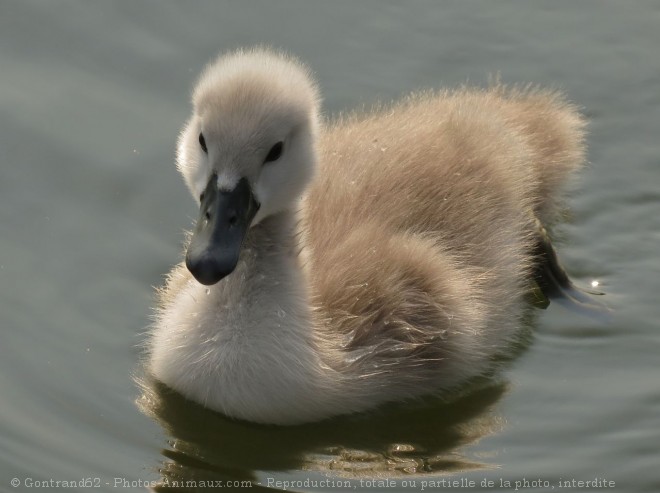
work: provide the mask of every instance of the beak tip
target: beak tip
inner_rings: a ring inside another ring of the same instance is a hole
[[[203,285],[210,286],[215,284],[233,272],[235,265],[230,265],[226,263],[222,264],[216,261],[213,257],[207,256],[191,256],[189,252],[185,260],[186,267],[196,280]]]

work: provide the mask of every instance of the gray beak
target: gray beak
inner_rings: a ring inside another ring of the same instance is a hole
[[[232,191],[220,191],[217,187],[217,177],[214,173],[210,179],[203,194],[200,209],[200,213],[185,259],[187,268],[198,281],[205,285],[213,285],[234,271],[238,262],[241,247],[251,223],[259,208],[247,179],[243,177]]]

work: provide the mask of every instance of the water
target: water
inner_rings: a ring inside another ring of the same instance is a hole
[[[0,491],[23,491],[28,480],[72,481],[91,477],[100,490],[141,489],[140,482],[187,477],[253,481],[275,489],[287,486],[283,481],[328,481],[314,491],[346,491],[338,481],[353,477],[351,485],[374,491],[412,491],[442,480],[468,481],[460,491],[510,491],[525,478],[530,491],[548,491],[541,481],[608,479],[615,482],[614,492],[660,492],[660,380],[659,376],[660,206],[660,5],[656,2],[411,2],[286,2],[4,2],[0,19],[0,304]],[[292,429],[268,428],[233,422],[188,403],[145,381],[143,389],[134,382],[153,297],[152,287],[180,256],[180,243],[197,212],[173,166],[175,139],[189,109],[189,89],[203,65],[222,50],[257,43],[271,44],[293,52],[311,64],[321,84],[327,113],[397,97],[412,89],[484,82],[498,71],[504,82],[528,82],[561,87],[590,117],[589,165],[571,198],[572,219],[563,229],[560,255],[572,275],[585,286],[597,279],[615,313],[608,325],[553,305],[531,322],[531,340],[500,378],[448,405],[432,402]],[[365,482],[375,477],[396,479],[394,487]],[[598,491],[597,487],[575,485],[560,491]],[[289,490],[313,491],[310,482]]]

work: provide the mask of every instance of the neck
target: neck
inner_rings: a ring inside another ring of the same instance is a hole
[[[248,255],[241,255],[241,262],[249,261],[249,254],[255,251],[269,256],[289,253],[294,246],[293,241],[295,234],[295,219],[293,213],[287,210],[265,218],[258,224],[250,228],[244,242],[243,253]]]
[[[240,315],[245,319],[250,318],[256,323],[248,325],[259,334],[267,331],[272,322],[280,318],[293,318],[295,327],[305,334],[311,335],[307,286],[297,257],[298,249],[295,240],[295,220],[289,210],[266,218],[250,229],[243,244],[238,265],[233,273],[210,289],[222,298],[228,311],[237,314],[245,304],[250,310]]]

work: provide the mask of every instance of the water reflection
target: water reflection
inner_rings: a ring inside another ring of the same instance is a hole
[[[503,421],[491,409],[506,391],[506,384],[501,382],[482,382],[473,386],[472,390],[451,402],[433,400],[404,405],[391,405],[369,413],[335,418],[318,423],[289,427],[259,425],[231,419],[188,400],[152,378],[142,377],[138,382],[142,388],[142,394],[137,403],[141,411],[158,421],[170,437],[169,448],[162,450],[164,458],[160,472],[162,485],[154,490],[165,490],[165,485],[186,480],[248,480],[256,484],[255,471],[312,471],[336,478],[385,477],[393,478],[421,474],[437,474],[494,467],[461,454],[461,448],[499,430]]]

